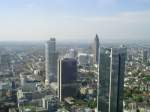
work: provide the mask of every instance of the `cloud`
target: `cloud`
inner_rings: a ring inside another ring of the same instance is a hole
[[[118,3],[119,0],[97,0],[98,5],[102,7],[109,7],[115,5],[117,3]]]
[[[150,3],[150,0],[134,0],[135,2],[144,3]]]
[[[86,36],[89,41],[91,39],[90,35],[94,35],[97,33],[103,37],[102,40],[105,41],[130,41],[150,40],[149,38],[150,32],[149,33],[150,25],[150,11],[140,11],[138,12],[123,12],[119,14],[111,16],[104,16],[86,17],[73,17],[69,16],[65,19],[67,19],[67,21],[72,21],[71,25],[72,24],[73,25],[70,29],[69,27],[69,31],[73,34],[73,31],[76,30],[76,34],[83,35],[81,36]],[[78,19],[78,23],[77,21]]]
[[[149,31],[150,27],[150,11],[139,11],[135,12],[124,12],[111,16],[72,16],[68,15],[51,17],[39,16],[35,16],[28,18],[21,18],[19,22],[17,19],[19,18],[11,18],[11,21],[9,20],[4,19],[3,21],[0,21],[1,26],[0,27],[0,39],[6,39],[8,40],[14,37],[13,39],[16,40],[20,39],[21,41],[20,37],[22,37],[25,39],[41,40],[43,39],[45,40],[49,38],[49,36],[56,36],[57,40],[68,40],[75,41],[79,40],[84,42],[85,41],[89,41],[93,40],[94,35],[97,33],[102,36],[101,40],[106,42],[113,41],[142,41],[140,40],[150,41],[149,37],[150,33]]]

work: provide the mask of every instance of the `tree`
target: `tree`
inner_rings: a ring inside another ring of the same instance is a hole
[[[94,108],[98,105],[97,104],[96,100],[90,100],[88,103],[88,107],[93,108]]]

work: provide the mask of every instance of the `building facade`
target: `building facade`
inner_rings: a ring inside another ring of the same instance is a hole
[[[143,55],[143,63],[147,64],[148,60],[148,52],[145,48],[143,51],[142,57]]]
[[[61,101],[66,97],[75,97],[77,92],[77,86],[76,82],[77,78],[77,61],[75,59],[71,58],[65,58],[58,61],[59,64],[58,65],[58,96],[60,101]]]
[[[99,38],[97,34],[96,34],[93,45],[93,49],[94,59],[94,64],[98,64],[99,62],[98,63],[99,55]]]
[[[109,82],[110,76],[110,50],[108,50],[104,48],[100,48],[100,56],[99,69],[99,73],[98,86],[98,90],[97,88],[98,92],[98,110],[101,112],[108,112],[109,102],[109,86],[110,80]]]
[[[46,85],[53,81],[56,81],[57,77],[57,61],[58,55],[56,51],[56,42],[55,38],[49,38],[51,39],[47,41],[45,45],[45,61],[46,65],[45,69],[46,67],[46,72],[45,83]]]
[[[124,80],[125,68],[126,52],[126,48],[124,47],[120,47],[122,48],[112,48],[108,50],[101,48],[100,53],[99,71],[98,92],[98,111],[101,112],[123,112],[123,98]]]

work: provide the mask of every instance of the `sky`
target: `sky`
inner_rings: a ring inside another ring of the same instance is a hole
[[[88,41],[88,42],[92,41],[96,34],[98,34],[101,41],[108,42],[124,42],[133,41],[131,42],[140,41],[146,42],[150,41],[150,0],[0,0],[0,41],[16,41],[33,40],[37,41],[46,40],[51,37],[55,37],[58,41],[73,42],[83,42]]]

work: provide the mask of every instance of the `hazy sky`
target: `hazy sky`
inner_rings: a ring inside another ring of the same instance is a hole
[[[89,41],[93,39],[96,33],[99,35],[102,41],[136,41],[134,40],[143,41],[150,41],[150,0],[0,0],[0,41],[7,40],[44,40],[48,39],[52,36],[56,37],[60,41],[64,40],[65,42],[68,38],[69,41]]]

